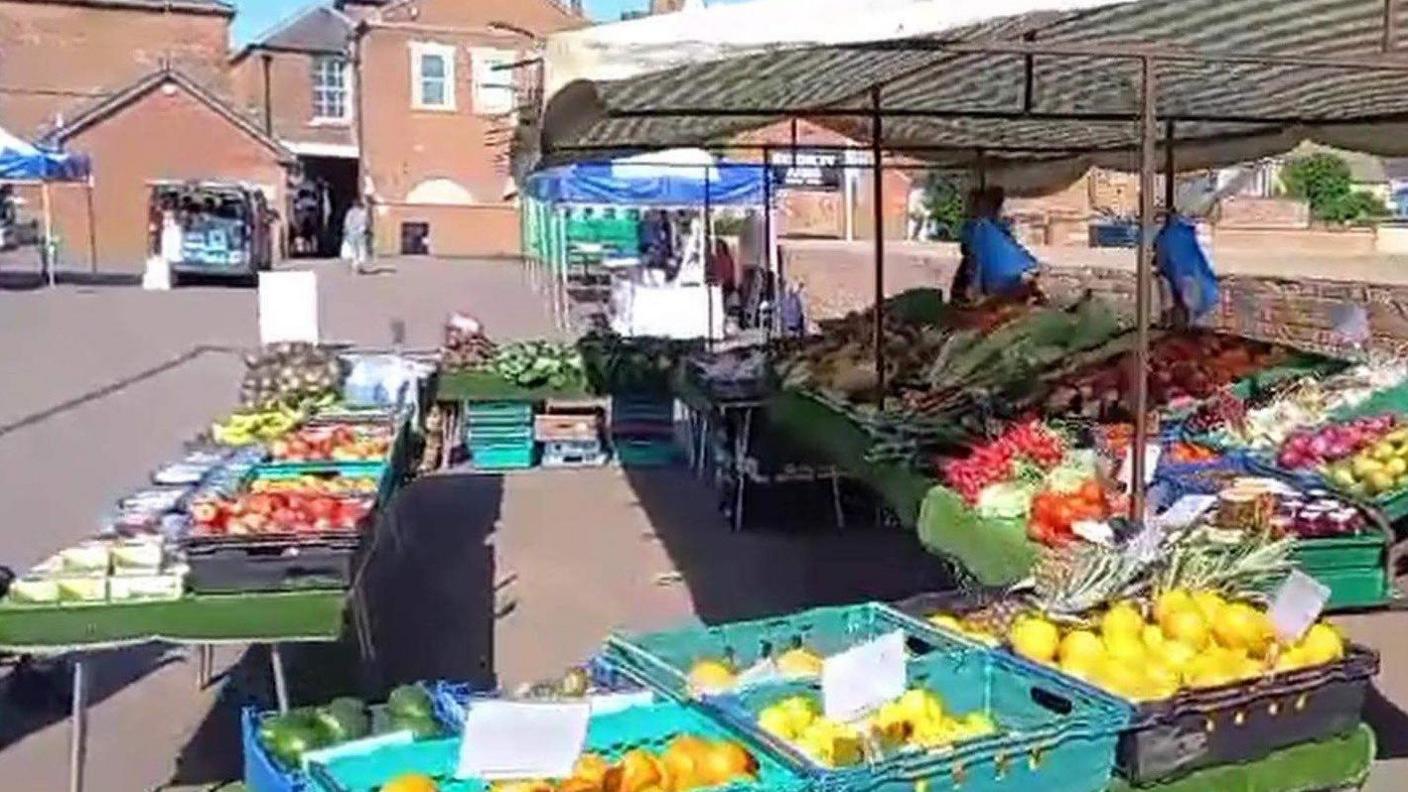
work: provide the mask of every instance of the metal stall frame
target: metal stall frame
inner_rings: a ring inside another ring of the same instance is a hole
[[[882,100],[884,86],[913,75],[904,73],[873,82],[867,91],[869,107],[659,107],[606,110],[606,119],[727,118],[764,120],[768,123],[797,118],[835,118],[870,124],[870,145],[827,147],[871,152],[875,207],[875,365],[883,383],[884,247],[881,206],[884,199],[882,151],[894,154],[960,151],[954,146],[887,145],[883,138],[885,121],[893,118],[1110,123],[1130,123],[1137,128],[1141,234],[1137,251],[1136,314],[1138,376],[1135,391],[1135,449],[1145,448],[1148,438],[1148,355],[1154,240],[1157,229],[1154,192],[1160,120],[1164,123],[1168,191],[1172,189],[1177,123],[1242,124],[1271,128],[1393,123],[1408,120],[1402,113],[1345,117],[1159,111],[1157,104],[1157,75],[1161,64],[1246,65],[1291,69],[1331,69],[1354,72],[1408,72],[1408,61],[1395,52],[1396,0],[1386,0],[1383,13],[1383,55],[1374,57],[1299,56],[1252,52],[1218,52],[1199,49],[1178,49],[1151,43],[1040,43],[1027,34],[1020,41],[991,38],[966,42],[923,38],[835,44],[817,49],[871,52],[930,52],[957,55],[1022,56],[1026,75],[1022,107],[1016,110],[906,107],[886,108]],[[1136,68],[1139,88],[1137,112],[1037,111],[1032,106],[1034,58],[1101,58],[1128,62]],[[576,158],[604,152],[702,145],[699,140],[682,140],[671,143],[543,146],[543,155]],[[980,148],[978,158],[997,152],[1053,157],[1124,151],[1123,147],[1046,147],[1021,143]],[[1146,467],[1143,453],[1132,453],[1131,518],[1145,517]],[[748,145],[717,143],[710,148],[735,151],[749,149]],[[1237,135],[1228,133],[1208,140],[1234,139]]]

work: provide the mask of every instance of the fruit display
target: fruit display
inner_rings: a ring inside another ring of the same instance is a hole
[[[995,733],[999,727],[985,711],[975,711],[964,714],[950,712],[940,696],[926,688],[912,688],[898,698],[883,705],[872,715],[859,723],[843,723],[823,717],[817,699],[805,695],[788,697],[763,709],[757,719],[759,728],[794,747],[821,766],[834,768],[860,764],[868,758],[867,751],[874,751],[883,756],[906,748],[926,750],[948,749],[957,744]]]
[[[675,735],[659,753],[641,746],[627,750],[613,763],[599,753],[586,752],[579,757],[568,777],[559,781],[536,780],[495,782],[490,787],[491,792],[656,792],[684,792],[755,780],[759,766],[756,758],[740,743],[730,740],[712,740],[689,734]]]
[[[1361,509],[1322,490],[1311,490],[1303,495],[1299,494],[1280,498],[1271,520],[1273,531],[1283,535],[1294,535],[1303,539],[1343,537],[1361,535],[1369,529],[1369,520]]]
[[[1392,429],[1379,439],[1370,441],[1361,437],[1363,448],[1348,458],[1333,462],[1322,469],[1325,476],[1334,486],[1357,498],[1386,496],[1408,487],[1408,429]],[[1380,419],[1376,419],[1375,428],[1387,428],[1392,425]]]
[[[1028,530],[1028,538],[1045,545],[1058,544],[1073,540],[1075,536],[1072,529],[1080,522],[1103,522],[1115,513],[1103,487],[1095,479],[1087,479],[1073,492],[1046,490],[1036,495],[1032,502]]]
[[[286,404],[278,404],[265,408],[250,408],[239,410],[212,425],[210,429],[211,438],[218,444],[230,446],[242,446],[274,440],[290,432],[305,419],[304,413]]]
[[[1394,415],[1380,415],[1324,425],[1313,429],[1298,430],[1289,435],[1282,444],[1277,454],[1277,462],[1283,469],[1296,470],[1317,467],[1342,460],[1374,447],[1382,441],[1400,445],[1408,441],[1408,430],[1395,431],[1399,423]],[[1394,454],[1385,452],[1385,461],[1393,458]]]
[[[262,410],[281,405],[297,406],[309,401],[334,399],[341,386],[345,375],[342,362],[334,350],[307,343],[291,342],[267,345],[258,352],[245,356],[247,370],[240,391],[240,402],[244,407]]]
[[[251,494],[291,494],[338,497],[347,496],[368,496],[377,494],[380,484],[379,478],[372,476],[362,476],[344,475],[328,476],[312,474],[305,474],[286,478],[257,478],[249,483],[248,490]]]
[[[85,541],[65,549],[36,565],[12,582],[4,598],[9,604],[30,605],[169,600],[181,597],[186,568],[175,555],[167,552],[165,544],[159,537],[148,536],[135,539],[104,537]]]
[[[1225,387],[1220,389],[1204,403],[1198,406],[1185,422],[1186,429],[1195,434],[1206,434],[1225,427],[1242,430],[1248,419],[1248,410],[1246,404]]]
[[[1256,341],[1206,332],[1192,332],[1161,337],[1149,349],[1148,394],[1151,407],[1180,406],[1212,397],[1220,388],[1275,364],[1284,357],[1284,351]],[[1047,415],[1078,415],[1094,419],[1128,418],[1133,405],[1137,371],[1134,354],[1130,352],[1113,361],[1107,360],[1091,366],[1065,379],[1051,391],[1044,404]]]
[[[391,427],[382,425],[339,425],[304,428],[268,444],[271,459],[276,462],[378,462],[387,459],[395,434]]]
[[[338,698],[323,706],[294,709],[286,713],[267,717],[259,723],[257,738],[268,753],[287,767],[298,769],[306,752],[331,747],[370,736],[408,731],[417,739],[438,736],[440,729],[433,717],[430,698],[419,686],[407,685],[394,689],[384,707],[370,708],[361,700],[353,698]]]
[[[1130,600],[1116,603],[1085,624],[1061,624],[1035,612],[1018,619],[1006,637],[1014,652],[1031,660],[1054,667],[1132,701],[1164,700],[1184,689],[1208,688],[1334,662],[1345,655],[1344,639],[1329,623],[1321,622],[1311,627],[1302,638],[1291,643],[1279,640],[1264,609],[1244,601],[1230,601],[1212,590],[1171,589],[1157,594],[1150,608]]]
[[[202,499],[191,505],[191,535],[198,537],[229,537],[289,534],[310,535],[332,532],[353,532],[372,511],[372,499],[289,493],[254,494],[250,493],[227,498]]]
[[[1219,452],[1202,444],[1180,441],[1176,441],[1167,446],[1166,457],[1171,464],[1196,464],[1216,461],[1222,456]]]
[[[498,348],[488,368],[508,382],[523,388],[564,388],[581,384],[583,380],[583,363],[581,355],[571,344],[540,340],[511,342]]]
[[[419,773],[408,773],[397,776],[381,786],[378,792],[439,792],[440,788],[433,778]]]
[[[728,692],[737,686],[741,677],[757,673],[768,679],[812,679],[820,677],[823,664],[823,657],[805,646],[799,646],[762,660],[752,669],[739,670],[729,659],[708,657],[696,659],[691,666],[687,678],[690,690],[697,694],[716,694]]]

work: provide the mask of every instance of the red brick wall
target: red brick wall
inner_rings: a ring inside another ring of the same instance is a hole
[[[231,67],[231,78],[237,106],[258,123],[262,129],[265,123],[265,91],[264,58],[269,58],[269,105],[272,111],[272,136],[279,140],[351,145],[355,140],[353,132],[355,107],[355,93],[348,96],[351,105],[346,123],[314,122],[312,102],[312,72],[314,56],[300,53],[268,53],[253,51],[239,58]],[[356,91],[349,74],[349,87]]]
[[[507,23],[541,34],[585,24],[551,0],[420,0],[387,12],[386,24],[374,25],[361,40],[360,83],[366,93],[358,105],[363,113],[362,140],[363,161],[379,202],[387,206],[387,213],[378,219],[377,252],[390,255],[399,251],[399,226],[401,217],[425,218],[432,224],[432,248],[436,254],[458,256],[517,253],[519,238],[515,203],[503,199],[509,183],[507,137],[498,131],[508,123],[504,119],[477,114],[474,110],[471,47],[526,50],[533,45],[521,37],[489,29],[490,22]],[[416,42],[455,46],[455,111],[418,110],[412,107],[412,44]],[[470,206],[407,206],[407,196],[423,181],[447,179],[466,189],[474,200]],[[484,228],[476,234],[463,224],[466,218]]]
[[[93,162],[94,200],[99,269],[110,272],[141,272],[148,248],[148,181],[159,179],[200,179],[245,181],[273,188],[272,206],[282,207],[286,175],[275,154],[185,91],[178,89],[170,93],[158,88],[107,119],[75,135],[68,146],[89,153]],[[87,214],[82,190],[68,188],[56,192],[56,229],[63,241],[65,265],[89,267]]]
[[[26,138],[54,120],[56,112],[72,115],[73,109],[103,94],[121,88],[160,68],[164,59],[215,91],[225,93],[230,18],[219,15],[92,7],[25,0],[0,0],[0,85],[10,90],[0,92],[0,118],[9,131]],[[48,92],[26,94],[12,89]]]

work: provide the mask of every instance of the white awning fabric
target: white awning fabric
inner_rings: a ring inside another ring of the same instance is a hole
[[[871,120],[838,112],[871,108],[873,87],[880,90],[883,148],[940,166],[967,167],[981,159],[992,178],[1016,193],[1044,192],[1065,185],[1093,166],[1128,170],[1137,167],[1140,82],[1137,61],[1104,54],[1037,55],[962,51],[964,45],[1018,44],[1089,52],[1094,47],[1156,48],[1171,57],[1156,66],[1156,108],[1160,122],[1173,121],[1177,168],[1184,171],[1229,165],[1287,151],[1305,140],[1386,156],[1408,156],[1408,76],[1403,55],[1383,56],[1384,0],[1141,0],[1114,4],[995,0],[978,5],[934,0],[757,0],[748,4],[669,15],[551,37],[547,46],[545,106],[537,129],[520,152],[528,163],[596,159],[644,149],[725,145],[735,134],[789,117],[804,117],[864,142],[871,139]],[[1200,61],[1193,54],[1229,57],[1273,56],[1278,62]],[[790,28],[773,16],[786,7],[795,15]],[[1351,68],[1351,62],[1382,64],[1378,69]],[[792,30],[779,42],[776,30]]]

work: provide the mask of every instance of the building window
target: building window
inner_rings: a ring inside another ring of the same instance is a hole
[[[411,48],[412,64],[412,104],[415,109],[442,110],[455,110],[455,50],[452,46],[424,43],[414,43]]]
[[[320,56],[314,58],[312,64],[312,82],[313,90],[312,103],[314,120],[329,121],[344,121],[348,119],[350,103],[349,98],[347,60],[338,56]]]
[[[516,61],[515,51],[486,48],[473,48],[471,52],[473,75],[473,109],[475,113],[486,115],[502,115],[511,113],[516,109],[514,79],[514,72],[508,67]]]

